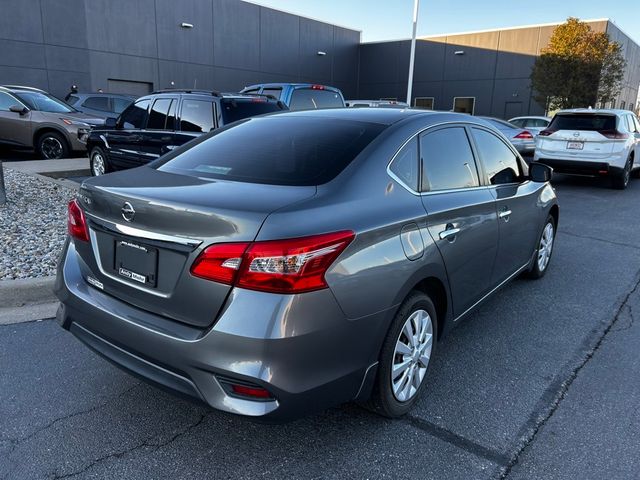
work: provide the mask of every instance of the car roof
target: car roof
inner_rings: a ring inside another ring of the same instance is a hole
[[[335,91],[339,91],[340,89],[333,86],[314,83],[305,83],[285,82],[280,83],[261,83],[249,85],[243,89],[263,87],[261,88],[277,88],[285,86],[298,87],[311,87],[317,85],[329,90]]]
[[[149,98],[153,98],[160,95],[192,95],[216,98],[247,99],[262,98],[266,100],[278,101],[274,97],[267,95],[259,95],[248,93],[226,92],[220,92],[212,90],[170,89],[163,90],[159,90],[140,97],[137,100]]]
[[[531,116],[525,115],[527,116],[523,116],[513,117],[507,121],[525,119],[534,119],[551,120],[551,118],[550,117],[542,116]]]
[[[133,98],[137,98],[135,95],[129,94],[112,93],[102,92],[78,92],[74,93],[70,93],[70,95],[81,96],[105,96],[120,97]]]
[[[575,108],[573,109],[566,109],[556,112],[556,114],[572,113],[591,114],[608,114],[619,115],[629,113],[634,113],[630,110],[618,109],[603,109],[581,108]]]
[[[47,93],[46,91],[33,87],[24,86],[12,85],[0,85],[0,88],[13,92],[34,92]]]
[[[388,126],[408,118],[430,117],[442,119],[451,122],[467,122],[471,119],[477,118],[466,114],[406,108],[402,109],[355,108],[332,108],[328,109],[304,110],[278,113],[277,116],[293,116],[315,118],[322,118],[380,124]]]

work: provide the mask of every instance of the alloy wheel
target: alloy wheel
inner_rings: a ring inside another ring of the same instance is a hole
[[[392,362],[391,377],[392,390],[396,399],[401,402],[407,402],[415,396],[423,380],[427,370],[433,345],[433,327],[432,320],[428,312],[424,310],[417,310],[408,317],[401,331],[397,340]]]
[[[105,174],[105,164],[103,156],[99,153],[95,153],[93,156],[92,169],[94,177],[95,176],[99,176]]]
[[[44,155],[46,159],[54,159],[61,158],[64,150],[63,146],[57,138],[53,137],[47,137],[42,140],[41,150]]]
[[[546,268],[550,259],[553,247],[554,237],[554,228],[553,224],[549,222],[545,227],[542,234],[538,251],[538,256],[537,260],[538,264],[538,268],[542,273]]]

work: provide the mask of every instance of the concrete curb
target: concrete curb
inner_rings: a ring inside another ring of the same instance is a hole
[[[0,280],[0,307],[5,308],[11,308],[51,303],[58,302],[53,292],[55,276],[11,280]]]

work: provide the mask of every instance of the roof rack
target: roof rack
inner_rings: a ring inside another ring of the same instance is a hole
[[[150,94],[169,93],[193,93],[208,94],[216,97],[220,97],[223,95],[219,92],[214,90],[192,89],[184,89],[177,88],[173,89],[163,89],[154,91]]]
[[[232,96],[230,95],[239,96],[252,96],[263,97],[275,100],[280,100],[271,94],[246,93],[238,92],[225,92],[221,94],[223,95],[227,95]]]

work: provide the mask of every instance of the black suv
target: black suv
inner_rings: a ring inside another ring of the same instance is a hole
[[[271,96],[191,90],[163,90],[140,98],[123,111],[118,118],[108,118],[103,129],[92,130],[87,141],[87,150],[89,154],[92,175],[96,176],[116,170],[138,167],[158,158],[163,154],[197,137],[228,124],[252,116],[288,110],[285,104]]]

